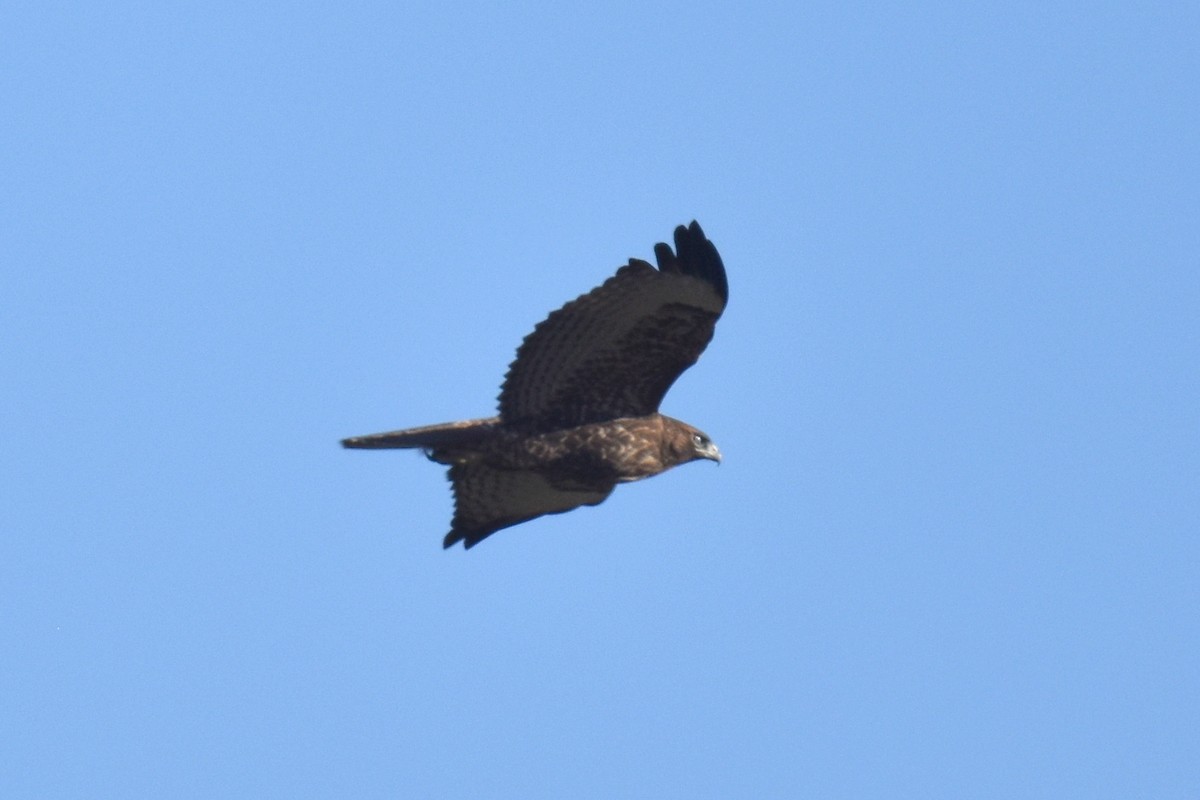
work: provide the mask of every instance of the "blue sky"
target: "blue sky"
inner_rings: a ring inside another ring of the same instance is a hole
[[[0,796],[21,797],[901,797],[1194,798],[1200,790],[1200,372],[1200,14],[1194,4],[608,4],[71,4],[10,3],[0,21],[0,331],[0,654]],[[722,251],[731,301],[710,348],[669,394],[662,410],[707,430],[726,456],[619,489],[605,504],[506,530],[469,552],[440,549],[452,506],[441,469],[410,453],[343,452],[342,436],[490,414],[507,361],[534,323],[695,217]]]

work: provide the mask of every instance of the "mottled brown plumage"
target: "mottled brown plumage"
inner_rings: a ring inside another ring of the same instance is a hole
[[[455,514],[444,547],[462,541],[467,549],[496,531],[543,515],[601,503],[619,483],[642,479],[695,459],[720,460],[720,453],[705,433],[657,412],[664,395],[681,373],[695,362],[713,336],[714,327],[727,302],[727,280],[720,256],[696,222],[675,229],[675,252],[665,243],[654,246],[658,268],[634,258],[605,283],[550,314],[522,343],[502,385],[498,416],[345,439],[347,448],[422,448],[431,459],[448,466],[455,497]]]

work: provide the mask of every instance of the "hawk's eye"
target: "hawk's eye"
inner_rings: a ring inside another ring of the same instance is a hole
[[[693,435],[693,442],[696,447],[701,448],[706,447],[708,443],[708,439],[702,434],[697,433]]]

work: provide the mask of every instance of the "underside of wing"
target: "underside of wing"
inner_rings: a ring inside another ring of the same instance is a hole
[[[500,418],[506,423],[532,430],[545,430],[655,412],[669,388],[686,368],[694,364],[712,337],[715,324],[725,307],[728,295],[726,275],[718,252],[695,221],[689,227],[679,226],[675,232],[675,251],[665,244],[655,246],[658,269],[635,258],[602,285],[552,313],[524,340],[506,377],[499,399]]]
[[[539,473],[528,471],[499,470],[482,463],[454,465],[448,472],[455,495],[455,511],[451,530],[443,541],[447,549],[461,540],[468,549],[496,531],[547,514],[561,513],[585,505],[596,505],[608,497],[615,484],[590,488],[576,488],[566,489],[553,486]]]

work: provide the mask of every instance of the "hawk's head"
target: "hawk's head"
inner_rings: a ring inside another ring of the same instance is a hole
[[[673,466],[700,459],[707,459],[720,463],[722,459],[719,449],[705,433],[686,423],[664,416],[664,453],[669,462],[666,466]]]

